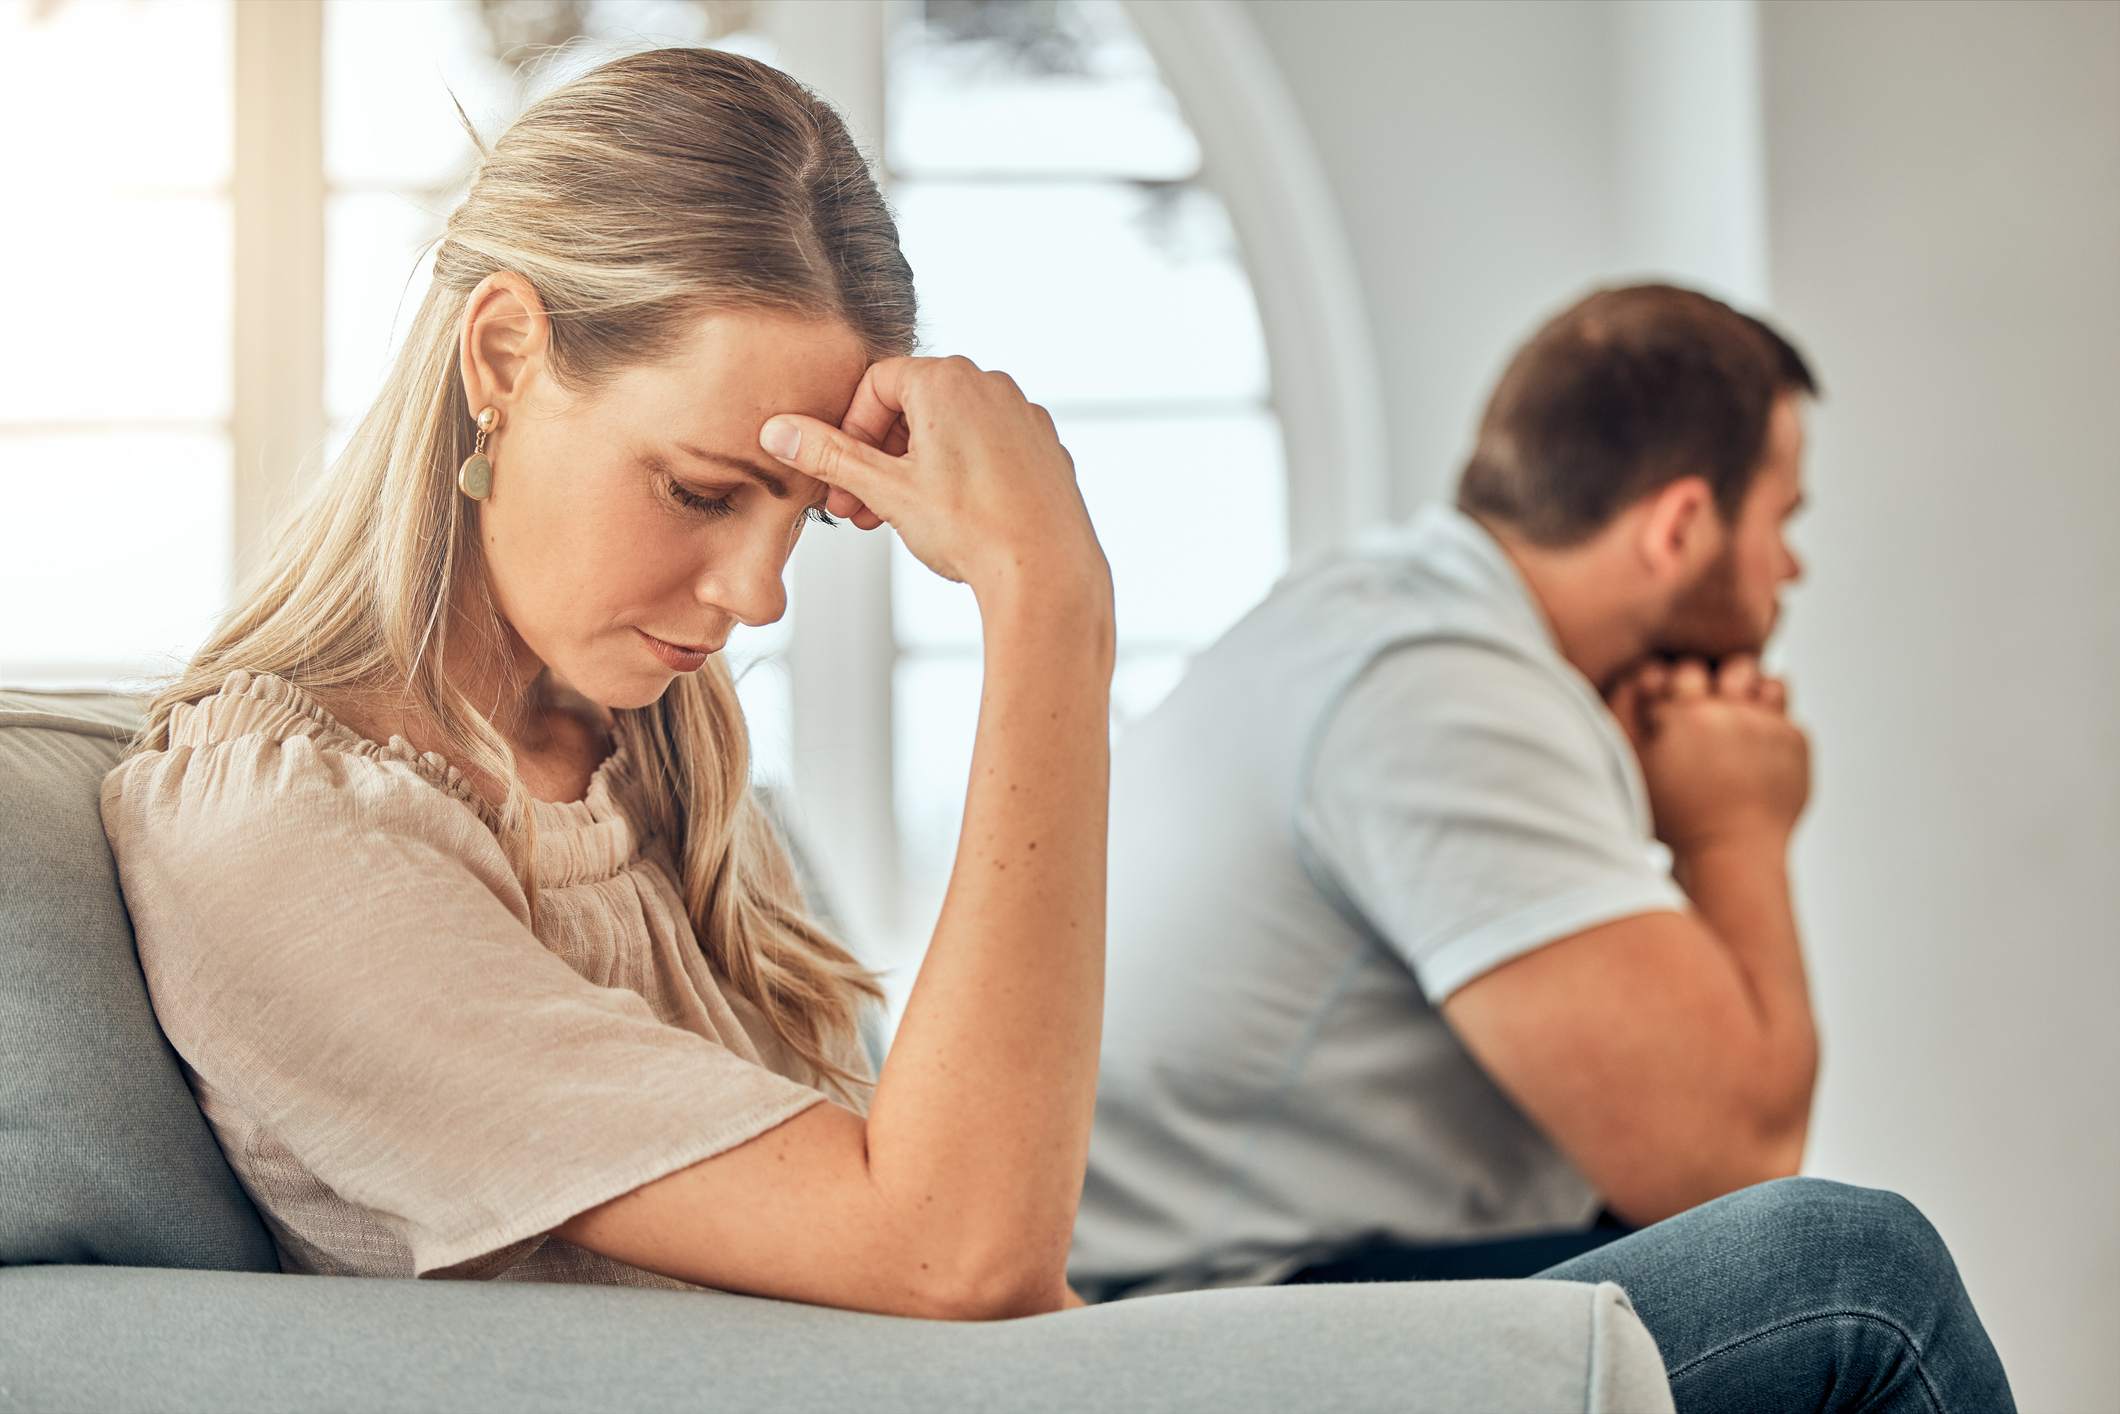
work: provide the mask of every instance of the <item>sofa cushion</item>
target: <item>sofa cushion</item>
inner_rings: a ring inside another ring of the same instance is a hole
[[[1669,1414],[1673,1406],[1656,1346],[1619,1287],[1533,1280],[1402,1283],[1219,1290],[1150,1297],[1011,1321],[954,1323],[898,1319],[715,1293],[578,1286],[142,1271],[99,1267],[0,1273],[0,1408],[46,1411],[174,1410],[377,1411],[507,1410],[514,1414],[665,1410],[728,1414],[1073,1414],[1077,1411],[1395,1410],[1407,1414],[1478,1410]]]
[[[0,691],[0,1194],[0,1264],[88,1263],[276,1272],[274,1246],[213,1140],[150,1007],[98,809],[101,780],[120,758],[138,715],[131,700],[114,696]]]

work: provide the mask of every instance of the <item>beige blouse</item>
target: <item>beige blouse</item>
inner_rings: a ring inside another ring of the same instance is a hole
[[[776,1040],[755,1008],[723,990],[694,939],[662,843],[637,837],[624,804],[626,763],[615,755],[597,771],[583,802],[538,805],[537,902],[534,917],[490,826],[491,813],[442,757],[359,738],[286,680],[236,671],[217,694],[173,714],[169,749],[132,756],[106,779],[101,804],[155,1008],[224,1151],[275,1236],[287,1272],[683,1285],[549,1238],[552,1228],[594,1205],[742,1143],[824,1099],[807,1067]],[[868,1068],[852,1045],[842,1063],[859,1074]]]

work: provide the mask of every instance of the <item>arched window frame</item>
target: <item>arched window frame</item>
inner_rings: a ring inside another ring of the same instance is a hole
[[[1284,429],[1291,559],[1330,549],[1382,521],[1388,509],[1388,476],[1383,404],[1374,347],[1352,255],[1333,194],[1296,104],[1249,16],[1232,0],[1121,0],[1203,147],[1203,176],[1228,208],[1259,306],[1268,351],[1273,403]]]

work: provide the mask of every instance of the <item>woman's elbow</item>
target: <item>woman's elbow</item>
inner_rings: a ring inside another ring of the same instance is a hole
[[[954,1321],[995,1321],[1044,1314],[1080,1303],[1065,1281],[1064,1252],[1057,1259],[1026,1254],[1021,1249],[935,1265],[922,1262],[912,1289],[914,1309],[904,1313],[930,1319]]]

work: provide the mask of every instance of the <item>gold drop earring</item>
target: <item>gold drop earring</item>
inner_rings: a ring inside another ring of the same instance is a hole
[[[485,452],[489,435],[498,424],[499,412],[490,406],[481,410],[476,419],[477,434],[473,452],[463,463],[459,471],[458,486],[463,495],[475,501],[483,500],[490,494],[492,487],[492,469],[490,461]]]

